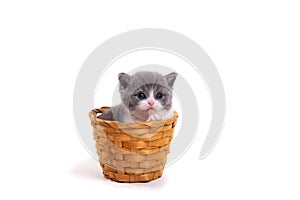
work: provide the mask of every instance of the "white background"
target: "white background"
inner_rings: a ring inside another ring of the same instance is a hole
[[[95,1],[50,1],[46,3],[39,1],[1,1],[0,6],[0,129],[0,179],[0,199],[35,199],[74,198],[79,199],[122,198],[139,199],[182,198],[187,196],[191,199],[299,199],[300,173],[300,129],[299,125],[300,113],[299,71],[300,35],[299,21],[300,15],[298,1],[268,1],[264,0],[242,1],[180,1],[129,1]],[[107,39],[122,32],[144,27],[163,28],[179,32],[189,37],[201,45],[214,61],[222,78],[226,92],[227,104],[226,122],[220,141],[212,153],[204,160],[198,160],[201,136],[197,137],[194,144],[184,157],[166,170],[162,178],[147,184],[121,184],[102,179],[98,165],[87,153],[81,144],[74,125],[72,111],[72,96],[76,77],[84,60],[97,46]]]

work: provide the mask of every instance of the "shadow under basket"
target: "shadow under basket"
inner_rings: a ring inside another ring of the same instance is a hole
[[[142,122],[122,123],[115,121],[102,120],[99,117],[102,112],[111,107],[103,107],[101,108],[90,111],[89,115],[93,129],[93,136],[96,143],[97,153],[99,157],[99,161],[103,171],[104,176],[109,179],[119,182],[147,182],[158,178],[162,176],[163,170],[166,162],[170,147],[170,143],[173,137],[174,129],[178,116],[176,110],[172,118],[162,121]]]

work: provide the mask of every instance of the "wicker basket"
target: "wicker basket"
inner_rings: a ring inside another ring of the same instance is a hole
[[[104,176],[109,179],[120,182],[147,182],[158,178],[162,176],[163,171],[169,151],[171,141],[178,116],[177,112],[175,112],[173,117],[164,121],[143,122],[133,123],[120,123],[116,121],[109,121],[100,119],[97,115],[110,107],[102,107],[102,108],[92,110],[89,114],[93,128],[93,135],[96,142],[96,146],[100,164],[103,170]]]

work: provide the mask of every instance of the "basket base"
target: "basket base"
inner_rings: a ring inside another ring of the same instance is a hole
[[[158,170],[145,173],[126,173],[123,171],[121,171],[114,169],[107,165],[102,163],[100,163],[100,164],[102,168],[104,177],[111,180],[118,182],[125,183],[143,183],[151,181],[157,179],[161,177],[163,173],[163,169],[160,169]]]

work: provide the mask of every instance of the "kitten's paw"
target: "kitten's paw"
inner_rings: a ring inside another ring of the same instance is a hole
[[[100,116],[100,119],[107,120],[114,120],[112,110],[110,109],[105,110]]]

